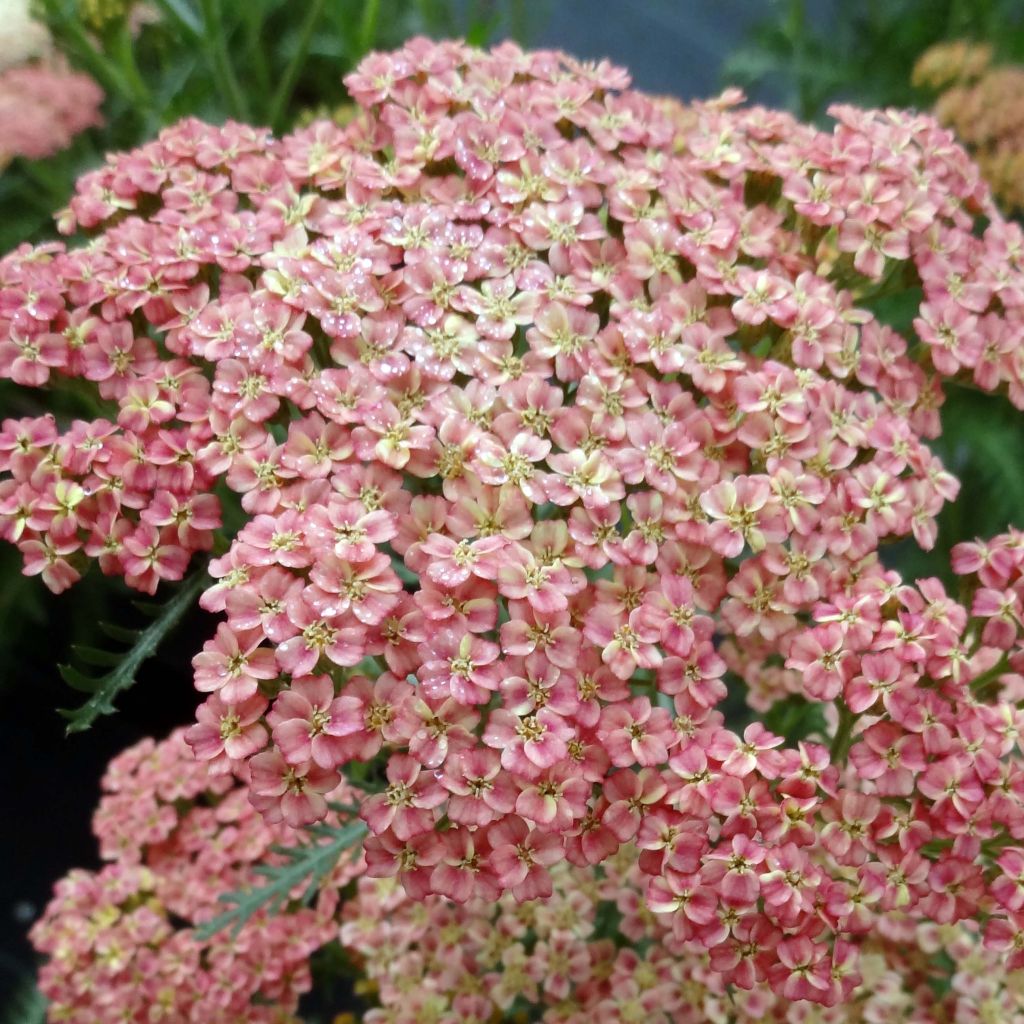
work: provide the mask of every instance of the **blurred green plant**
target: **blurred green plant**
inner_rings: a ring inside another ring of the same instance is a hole
[[[753,92],[766,87],[780,91],[783,104],[802,119],[821,120],[829,103],[844,99],[865,106],[915,106],[923,97],[911,84],[911,70],[918,56],[938,41],[964,38],[991,43],[999,56],[1008,59],[1024,57],[1024,7],[1019,0],[861,0],[855,4],[842,0],[778,0],[765,6],[769,15],[753,29],[746,43],[734,52],[723,66],[723,80]]]
[[[27,977],[11,995],[0,1017],[0,1024],[45,1024],[46,1016],[46,1001],[38,989],[33,978]]]

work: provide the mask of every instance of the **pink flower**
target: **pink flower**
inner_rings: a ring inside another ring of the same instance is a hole
[[[458,824],[480,827],[512,812],[516,802],[516,789],[510,777],[502,771],[498,753],[490,749],[466,751],[449,760],[441,777],[441,782],[451,795],[447,804],[449,817]]]
[[[347,890],[339,921],[378,997],[380,1019],[572,1014],[596,1022],[687,1016],[687,1000],[711,1018],[814,1014],[885,1020],[923,992],[921,967],[941,948],[956,965],[940,1008],[951,1020],[1012,1013],[997,957],[1017,962],[1024,538],[1019,531],[957,547],[952,560],[968,602],[934,580],[906,581],[883,564],[881,543],[909,539],[926,548],[959,489],[929,445],[940,433],[944,378],[968,379],[1024,408],[1024,233],[1003,219],[953,138],[925,115],[834,107],[830,134],[763,108],[744,108],[735,94],[684,106],[629,90],[625,72],[504,44],[490,52],[415,38],[394,55],[374,55],[349,79],[360,109],[345,127],[323,120],[276,140],[267,131],[186,121],[87,174],[59,220],[90,244],[24,246],[0,261],[0,374],[32,388],[67,383],[108,411],[69,425],[38,415],[0,426],[0,533],[52,590],[71,586],[94,558],[103,571],[151,593],[212,551],[203,608],[223,615],[194,664],[196,688],[208,696],[189,735],[204,781],[156,750],[114,768],[101,835],[116,862],[101,884],[75,877],[58,898],[76,922],[45,936],[55,1016],[204,1019],[294,1013],[305,955],[328,939],[339,890],[363,869],[342,857],[309,905],[199,948],[176,936],[210,917],[219,891],[248,889],[252,865],[358,801],[372,835],[363,848],[367,877]],[[867,301],[882,277],[918,283],[915,349],[890,321],[887,304]],[[612,914],[626,945],[592,929]],[[872,936],[864,985],[857,964]]]
[[[267,719],[272,728],[272,737],[275,745],[289,765],[311,760],[322,768],[334,768],[340,761],[339,753],[340,743],[326,731],[332,719],[334,710],[334,685],[329,676],[308,676],[292,680],[289,688],[278,696]]]
[[[799,634],[791,645],[786,662],[787,667],[801,672],[806,692],[816,699],[825,701],[834,699],[840,693],[856,667],[856,660],[838,623],[830,621],[826,624]],[[858,713],[870,705],[851,708]]]
[[[550,876],[546,869],[563,858],[561,839],[554,833],[531,830],[523,819],[513,815],[490,827],[487,836],[491,849],[487,862],[502,888],[510,889],[518,901],[542,898],[551,895],[552,888]]]
[[[273,679],[278,674],[273,649],[259,646],[262,636],[258,631],[235,633],[223,622],[218,628],[215,638],[204,645],[204,650],[193,659],[196,688],[203,692],[217,692],[225,703],[236,703],[255,696],[259,681]]]
[[[261,750],[267,744],[268,734],[261,720],[268,702],[257,694],[235,705],[226,705],[217,693],[213,693],[197,710],[197,723],[186,731],[185,738],[198,760],[215,762],[219,768],[223,761],[242,761]]]
[[[16,61],[20,66],[7,68],[0,77],[0,113],[5,141],[3,147],[6,157],[20,156],[34,160],[49,156],[68,147],[75,136],[87,129],[103,123],[99,110],[104,95],[97,83],[85,74],[74,72],[59,62],[23,63]],[[15,31],[25,31],[28,26],[20,25]]]
[[[568,594],[572,587],[570,574],[564,566],[539,564],[525,549],[518,548],[506,551],[497,575],[499,592],[507,598],[514,600],[526,600],[540,615],[549,615],[565,610],[568,605]]]
[[[713,520],[708,529],[709,544],[720,554],[726,557],[735,557],[741,553],[746,543],[754,553],[763,550],[767,542],[780,541],[786,539],[786,531],[770,501],[771,490],[769,479],[762,477],[737,477],[734,482],[722,481],[700,497],[701,507]]]
[[[660,630],[651,624],[649,619],[635,609],[625,623],[607,607],[596,605],[587,617],[585,631],[586,638],[601,648],[602,659],[616,676],[623,679],[632,677],[637,668],[649,669],[658,667],[662,661],[662,656],[655,645],[660,638]]]
[[[397,529],[393,515],[382,509],[367,513],[362,505],[356,502],[343,502],[334,500],[325,507],[319,506],[311,509],[306,520],[308,533],[313,543],[324,545],[340,559],[355,563],[367,562],[375,554],[376,546],[390,540],[395,534]]]
[[[460,704],[482,704],[489,700],[489,692],[497,689],[499,680],[499,667],[497,661],[500,651],[497,645],[470,634],[459,635],[451,630],[442,630],[421,646],[421,662],[419,681],[425,692],[432,697],[442,699],[450,695]]]
[[[339,695],[331,702],[329,719],[323,729],[328,736],[344,739],[346,754],[353,759],[368,760],[377,753],[385,742],[397,743],[410,734],[415,722],[411,709],[412,691],[408,683],[383,672],[373,683],[364,676],[355,676],[349,679]]]
[[[801,936],[781,940],[777,947],[778,962],[771,971],[772,985],[788,999],[794,1000],[819,998],[829,988],[829,966],[826,961],[824,945],[813,943],[809,938]]]
[[[298,828],[323,818],[327,811],[325,795],[338,785],[339,777],[337,773],[308,762],[289,766],[277,751],[266,751],[252,757],[249,762],[251,774],[252,802],[268,821],[283,821],[293,828]]]
[[[482,740],[489,746],[501,750],[502,765],[506,770],[528,772],[533,768],[547,769],[564,759],[568,752],[568,742],[574,733],[572,727],[554,712],[546,708],[540,708],[536,713],[520,717],[499,709],[491,712]]]
[[[524,783],[515,803],[515,812],[536,827],[543,828],[559,833],[564,832],[574,821],[583,817],[592,786],[577,774],[574,767],[568,764],[561,764]]]
[[[414,759],[406,755],[395,755],[389,760],[387,770],[388,786],[384,792],[372,795],[362,806],[361,815],[375,835],[381,835],[389,830],[402,842],[433,829],[435,818],[433,811],[445,798],[445,791],[431,775],[422,771]]]
[[[499,536],[484,538],[471,542],[464,540],[456,542],[439,534],[433,534],[420,545],[420,550],[430,558],[427,567],[427,574],[438,584],[449,589],[464,583],[473,575],[483,579],[495,579],[502,561],[499,554],[505,547],[505,539]]]
[[[648,697],[637,697],[624,704],[610,707],[603,712],[598,727],[598,734],[614,765],[625,768],[633,765],[652,766],[667,761],[669,748],[675,745],[679,736],[672,727],[671,720],[667,710],[661,707],[652,707]]]
[[[604,787],[604,795],[608,802],[601,819],[621,842],[627,842],[635,837],[647,808],[658,803],[668,790],[663,778],[652,768],[644,768],[638,773],[627,770],[615,772]]]
[[[489,866],[489,849],[485,833],[481,831],[473,832],[467,829],[450,829],[442,838],[443,852],[430,877],[430,890],[457,903],[464,903],[473,897],[492,902],[496,900],[501,890]]]

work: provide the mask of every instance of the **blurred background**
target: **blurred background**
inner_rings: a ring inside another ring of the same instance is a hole
[[[688,99],[713,95],[728,85],[741,85],[753,101],[786,108],[804,119],[827,124],[826,108],[834,101],[933,110],[972,150],[1009,216],[1024,209],[1024,4],[1010,0],[549,0],[0,0],[0,251],[57,237],[52,215],[68,201],[76,176],[103,161],[103,153],[133,147],[183,116],[267,124],[279,132],[318,116],[337,116],[347,100],[340,79],[368,50],[395,47],[410,36],[461,37],[480,44],[511,38],[527,46],[562,48],[582,58],[608,58],[629,68],[638,88]],[[119,714],[101,719],[90,731],[67,737],[56,710],[83,700],[61,680],[56,665],[73,660],[75,643],[94,642],[97,621],[143,624],[146,617],[122,585],[93,573],[62,598],[49,595],[38,579],[23,578],[16,551],[2,544],[0,558],[0,767],[7,782],[0,791],[0,1024],[42,1019],[30,990],[33,962],[24,934],[48,898],[52,882],[72,867],[98,864],[89,824],[103,767],[112,755],[144,735],[160,735],[191,721],[196,703],[188,661],[214,627],[198,610],[188,615],[118,703]],[[924,555],[909,545],[894,546],[886,558],[908,576],[947,575],[948,549],[961,540],[1024,525],[1024,419],[999,397],[953,393],[943,411],[943,437],[935,447],[964,484],[963,499],[942,513],[937,550]],[[36,415],[52,405],[47,395],[0,382],[0,418]],[[892,325],[908,329],[918,296],[890,310]]]

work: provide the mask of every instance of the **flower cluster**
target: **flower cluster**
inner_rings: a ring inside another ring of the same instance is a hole
[[[18,66],[0,73],[0,162],[6,163],[15,157],[38,159],[52,155],[68,147],[76,135],[102,122],[99,109],[104,97],[101,89],[89,75],[75,72],[52,61]]]
[[[814,1015],[805,1003],[789,1001],[764,981],[748,989],[728,990],[712,958],[674,942],[642,904],[635,852],[626,848],[600,870],[555,870],[553,896],[545,902],[517,905],[506,897],[496,903],[478,900],[460,906],[433,897],[420,904],[391,883],[360,879],[355,897],[342,908],[341,944],[365,972],[376,1006],[362,1017],[364,1024],[466,1024],[499,1019],[542,1020],[547,1024],[796,1024],[835,1024],[867,1021],[876,1024],[935,1024],[946,1021],[994,1021],[1017,1024],[1024,1019],[1024,998],[1017,973],[1006,971],[997,954],[983,946],[972,922],[953,925],[918,924],[891,914],[867,940],[861,959],[864,977],[843,1006]],[[788,948],[777,958],[762,953],[770,974],[786,975],[796,954]],[[743,938],[754,945],[763,937],[753,928]]]
[[[936,45],[924,53],[915,66],[913,76],[914,83],[940,93],[935,102],[935,114],[941,122],[951,127],[973,156],[996,196],[1008,211],[1024,210],[1024,104],[1020,99],[1024,85],[1024,66],[993,64],[991,46],[957,42]]]
[[[411,896],[548,898],[559,861],[587,868],[636,843],[648,907],[666,916],[674,942],[703,949],[716,973],[742,989],[766,981],[785,999],[837,1003],[858,986],[856,949],[880,916],[896,912],[948,924],[993,911],[987,941],[1016,949],[1015,840],[1022,827],[1016,709],[1019,609],[1016,537],[961,556],[957,569],[981,580],[970,607],[955,603],[933,579],[909,586],[878,561],[882,541],[910,535],[930,547],[937,513],[958,488],[925,443],[938,433],[943,377],[1024,400],[1024,234],[1001,218],[971,160],[930,117],[837,108],[831,134],[727,97],[686,111],[628,90],[624,71],[503,45],[490,53],[417,39],[395,54],[370,56],[346,82],[362,112],[345,126],[320,121],[281,140],[247,127],[186,122],[82,179],[61,225],[94,233],[87,246],[23,248],[0,263],[0,373],[34,387],[91,381],[104,415],[62,428],[49,418],[5,422],[0,441],[0,528],[54,590],[71,584],[89,557],[145,591],[184,574],[191,553],[212,547],[222,498],[240,503],[244,525],[212,562],[203,606],[225,617],[194,663],[196,688],[207,696],[187,740],[214,771],[243,773],[265,819],[297,827],[322,818],[343,770],[371,760],[384,779],[363,803],[368,873],[397,876]],[[720,708],[729,678],[760,709],[791,692],[827,707],[824,741],[789,746],[759,724],[728,729]],[[879,318],[887,296],[919,287],[922,299],[903,335]]]
[[[75,1024],[95,1024],[99,1021],[145,1021],[154,1024],[249,1024],[291,1024],[300,994],[310,987],[309,956],[336,933],[337,890],[359,871],[359,864],[343,859],[313,907],[275,916],[260,911],[233,936],[229,930],[201,942],[193,928],[218,912],[220,894],[258,881],[253,867],[266,860],[273,842],[288,841],[289,835],[264,823],[229,776],[213,778],[192,758],[179,730],[163,742],[142,741],[112,761],[103,782],[104,794],[93,823],[104,860],[111,862],[97,872],[74,870],[58,884],[54,898],[31,933],[35,947],[50,958],[41,970],[40,987],[49,1002],[50,1019]]]

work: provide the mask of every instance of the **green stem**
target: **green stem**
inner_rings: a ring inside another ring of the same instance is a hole
[[[131,82],[126,79],[121,68],[96,49],[79,22],[74,18],[68,18],[54,26],[56,37],[66,39],[66,52],[71,53],[102,86],[106,92],[119,95],[130,104],[136,103],[139,98]]]
[[[219,0],[202,0],[202,6],[204,25],[203,40],[209,62],[219,88],[226,99],[232,117],[245,121],[250,120],[250,109],[248,101],[240,85],[231,61],[225,33],[221,6]]]
[[[281,122],[286,106],[291,98],[302,66],[306,57],[315,27],[321,16],[324,6],[324,0],[310,0],[306,16],[300,28],[296,48],[275,91],[270,107],[268,121],[272,129],[277,133],[283,126]]]
[[[152,95],[148,85],[142,75],[134,55],[133,40],[126,20],[119,25],[116,34],[111,41],[111,50],[118,62],[125,79],[130,85],[137,105],[144,114],[153,109]]]
[[[358,38],[359,56],[361,56],[370,50],[376,37],[380,8],[380,0],[366,0],[363,10],[363,15],[361,20]]]
[[[988,690],[992,684],[998,682],[998,677],[1008,670],[1008,658],[1004,654],[998,662],[989,669],[971,681],[970,686],[972,692],[977,699],[982,700],[989,696]]]
[[[833,764],[841,763],[845,765],[852,740],[853,729],[857,716],[853,714],[845,704],[837,701],[836,705],[839,712],[839,723],[830,748],[830,759]]]
[[[251,67],[259,89],[262,95],[269,95],[271,90],[270,74],[263,44],[263,33],[265,26],[264,7],[254,4],[245,4],[246,34],[246,63]]]

